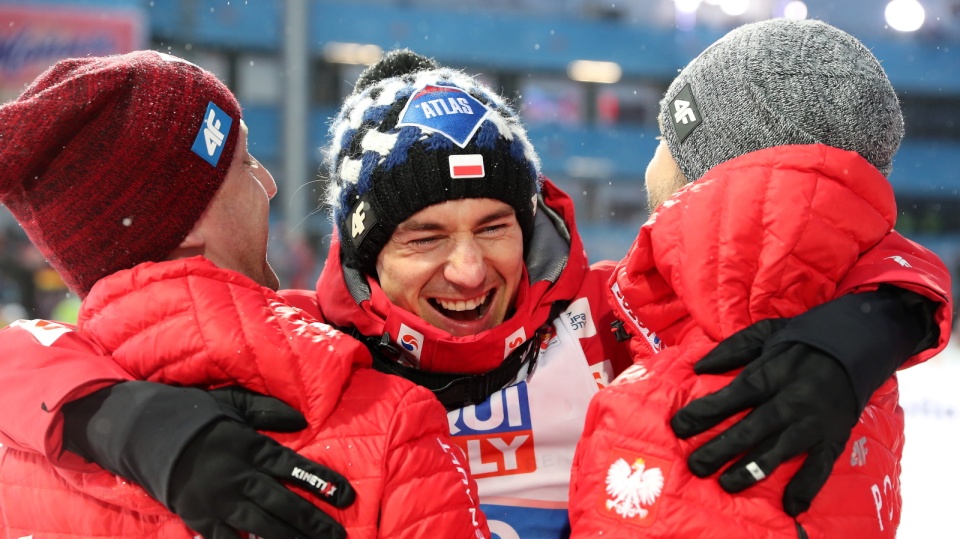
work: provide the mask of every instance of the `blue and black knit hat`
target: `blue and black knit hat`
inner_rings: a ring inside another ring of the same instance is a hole
[[[349,96],[331,125],[331,144],[326,151],[326,162],[330,176],[326,197],[339,233],[342,260],[349,266],[374,276],[377,256],[400,223],[428,206],[455,199],[474,198],[493,198],[513,206],[527,246],[531,237],[540,183],[540,162],[514,110],[499,95],[459,70],[441,67],[431,60],[404,49],[390,52],[361,75],[353,94]]]

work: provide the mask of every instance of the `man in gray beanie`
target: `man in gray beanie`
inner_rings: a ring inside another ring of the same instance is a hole
[[[573,536],[647,537],[894,537],[900,514],[899,474],[904,424],[893,371],[926,360],[947,343],[950,316],[949,277],[939,259],[892,231],[897,210],[887,175],[904,130],[897,97],[876,58],[855,38],[822,22],[779,19],[740,26],[713,44],[682,70],[666,92],[659,114],[662,140],[645,173],[652,214],[610,282],[620,317],[636,337],[630,342],[636,364],[592,400],[574,466],[570,505]],[[924,289],[902,278],[916,268],[929,268],[943,278]]]

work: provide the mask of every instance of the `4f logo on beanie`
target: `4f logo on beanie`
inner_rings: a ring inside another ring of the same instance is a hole
[[[397,127],[414,126],[442,134],[462,148],[470,141],[484,119],[492,110],[460,88],[435,85],[430,84],[412,94],[401,113]]]
[[[702,123],[700,111],[692,92],[690,84],[686,84],[670,103],[669,108],[673,125],[678,137],[679,141],[683,142],[688,135],[698,126]]]
[[[216,168],[222,153],[224,143],[234,120],[212,102],[209,102],[196,138],[191,150]]]
[[[376,216],[366,196],[360,198],[352,210],[348,219],[348,224],[350,228],[350,236],[355,247],[359,248],[363,240],[372,228],[376,225],[377,221]]]

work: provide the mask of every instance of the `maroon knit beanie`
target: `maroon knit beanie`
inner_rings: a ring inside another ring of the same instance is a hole
[[[120,55],[63,60],[38,77],[16,100],[0,105],[0,202],[8,207],[31,239],[72,290],[83,298],[100,278],[143,262],[163,260],[178,246],[203,213],[225,177],[232,160],[240,126],[241,108],[231,91],[212,74],[182,59],[149,50]]]

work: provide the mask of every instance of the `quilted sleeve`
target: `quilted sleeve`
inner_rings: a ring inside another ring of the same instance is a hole
[[[480,510],[477,486],[469,472],[465,457],[451,439],[444,409],[430,392],[423,388],[411,385],[400,400],[389,429],[390,439],[384,463],[383,475],[386,479],[381,505],[380,538],[405,538],[440,537],[452,539],[465,538],[479,539],[490,537],[486,518]]]
[[[21,450],[43,454],[56,466],[71,469],[84,470],[93,466],[74,454],[63,450],[62,443],[63,420],[60,411],[63,404],[120,381],[131,380],[130,376],[109,357],[105,356],[96,345],[83,338],[68,325],[42,320],[18,321],[0,331],[0,393],[3,397],[4,413],[0,414],[0,442]]]
[[[933,320],[939,327],[939,340],[936,345],[921,352],[909,359],[903,367],[908,367],[924,361],[940,352],[946,346],[951,330],[952,311],[951,276],[945,264],[931,251],[893,231],[884,237],[880,243],[862,255],[854,266],[839,285],[838,293],[845,294],[872,290],[885,283],[918,293],[939,304]]]

